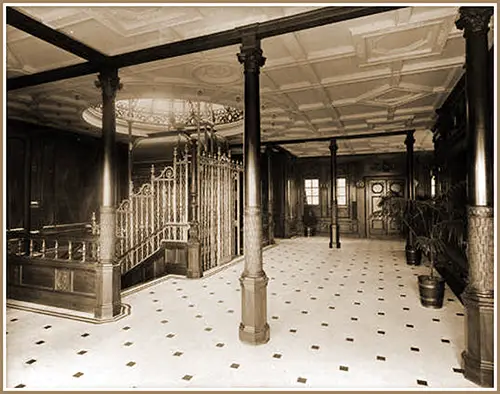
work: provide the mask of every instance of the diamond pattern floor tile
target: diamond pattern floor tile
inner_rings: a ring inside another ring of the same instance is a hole
[[[42,389],[91,389],[264,388],[321,389],[368,388],[433,389],[452,388],[475,389],[475,385],[464,378],[460,354],[464,347],[464,307],[447,287],[443,308],[436,311],[420,306],[416,276],[426,271],[426,267],[410,267],[405,264],[403,242],[343,239],[341,249],[329,249],[327,238],[313,237],[278,241],[278,245],[263,251],[264,268],[268,278],[268,320],[272,337],[266,345],[252,346],[239,341],[238,332],[241,316],[241,298],[239,280],[244,264],[242,260],[202,279],[169,278],[150,287],[124,297],[123,301],[131,306],[131,315],[113,323],[95,325],[7,308],[6,327],[6,387],[11,388]]]

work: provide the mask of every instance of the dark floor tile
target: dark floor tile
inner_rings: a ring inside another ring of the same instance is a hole
[[[40,345],[46,342],[43,340],[39,340],[41,341],[38,341],[34,344]]]
[[[303,314],[308,314],[308,311],[304,310],[300,312]]]
[[[346,341],[350,342],[354,342],[354,338],[352,338],[348,337],[347,339],[346,337]]]
[[[194,377],[191,375],[184,375],[182,378],[182,380],[184,380],[188,381],[192,379]]]
[[[464,313],[458,312],[455,314],[458,316],[464,316]]]
[[[311,349],[315,350],[319,350],[321,348],[317,345],[313,345],[312,344]]]
[[[410,350],[412,351],[419,352],[419,348],[415,347],[411,347]]]
[[[384,298],[380,297],[379,299],[378,297],[378,301],[384,301]]]
[[[385,314],[385,312],[378,312],[377,314],[381,316],[384,316]]]
[[[128,330],[132,327],[126,326],[121,329],[125,330]]]
[[[125,341],[124,346],[130,346],[134,343],[132,342],[126,342]]]
[[[237,369],[238,369],[240,365],[236,363],[232,363],[230,366],[230,368]]]
[[[78,372],[74,374],[73,377],[78,378],[82,376],[83,375],[85,374],[81,372]]]
[[[157,309],[156,312],[161,312],[164,310],[162,309]]]
[[[31,360],[26,361],[26,364],[30,365],[36,362],[38,360],[34,359],[29,359]]]
[[[328,323],[323,322],[322,324],[321,322],[321,326],[326,327],[328,326]]]
[[[385,356],[381,356],[377,355],[377,360],[380,361],[386,361],[386,357]]]
[[[230,309],[226,311],[228,312],[226,313],[234,313],[234,310]]]
[[[385,335],[385,331],[381,330],[378,330],[377,333],[383,335]]]
[[[346,371],[346,372],[350,369],[346,366],[341,365],[340,367],[339,365],[339,370],[344,371]]]
[[[403,307],[403,310],[408,311],[411,309],[407,307]]]
[[[202,315],[197,315],[194,317],[198,318],[202,318]]]
[[[170,333],[165,336],[168,338],[173,338],[175,335],[176,334]]]
[[[183,353],[184,352],[176,351],[173,355],[173,356],[177,356],[178,357],[182,355]]]
[[[425,386],[428,386],[427,381],[423,380],[421,380],[417,379],[417,384]]]
[[[306,383],[307,379],[305,378],[299,377],[297,380],[298,383]]]
[[[453,372],[457,373],[461,373],[462,375],[464,372],[464,370],[460,368],[452,368]]]
[[[280,318],[277,316],[272,316],[273,321],[274,320],[278,320]]]
[[[18,384],[18,385],[13,388],[22,388],[27,387],[23,384]]]
[[[292,333],[296,333],[297,331],[297,329],[290,329],[289,331]]]
[[[432,321],[435,322],[440,322],[440,319],[436,318],[433,318]]]
[[[80,336],[82,337],[87,337],[91,334],[85,333]]]
[[[448,339],[443,338],[442,337],[441,342],[446,343],[450,343],[450,340]]]
[[[273,353],[273,358],[279,359],[283,356],[281,354],[275,353],[274,355]]]
[[[226,346],[225,345],[224,343],[218,343],[217,342],[216,347],[220,347],[219,348]]]
[[[212,331],[213,329],[210,327],[206,327],[204,330],[208,332]]]
[[[83,355],[87,353],[87,351],[85,350],[80,350],[80,351],[76,353],[79,355]]]
[[[351,321],[358,321],[358,318],[356,317],[351,317]]]
[[[13,318],[9,321],[14,322],[18,321],[18,318]]]
[[[162,320],[161,323],[164,324],[168,323],[168,320]]]
[[[133,367],[136,363],[132,361],[131,361],[127,363],[126,366]]]
[[[46,325],[45,327],[44,325],[44,329],[49,329],[53,326],[49,325]]]
[[[358,305],[358,306],[362,304],[359,302],[354,302],[354,305]]]
[[[414,325],[410,324],[406,324],[406,327],[409,328],[414,328]]]

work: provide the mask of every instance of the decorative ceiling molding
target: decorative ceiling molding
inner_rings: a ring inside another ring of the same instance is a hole
[[[261,127],[263,140],[295,139],[405,129],[427,130],[433,125],[435,113],[462,74],[465,60],[463,38],[453,25],[458,7],[406,7],[393,11],[263,39],[262,46],[268,63],[261,69]],[[108,29],[114,37],[112,53],[121,53],[127,48],[184,40],[192,23],[198,24],[200,31],[209,31],[220,17],[232,15],[231,25],[245,24],[257,15],[249,8],[214,7],[197,10],[180,7],[168,12],[169,7],[141,7],[113,14],[111,7],[64,7],[59,14],[55,7],[33,7],[39,14],[33,16],[68,33],[74,31],[73,37],[83,37],[86,45],[101,44],[110,37],[102,37],[102,30],[85,30],[90,21]],[[235,44],[224,47],[122,68],[119,74],[124,87],[117,95],[117,99],[148,97],[194,99],[199,91],[203,100],[243,109],[244,86],[243,70],[236,57],[240,46]],[[81,116],[83,109],[100,103],[101,93],[93,84],[96,74],[7,92],[8,117],[59,126],[69,131],[96,133],[96,128],[86,125]],[[7,72],[9,76],[37,72],[41,68],[60,67],[66,59],[38,56],[35,63],[26,63],[38,48],[35,39],[7,26]],[[361,140],[344,144],[344,152],[381,152],[395,148],[390,144],[373,144]],[[281,7],[257,10],[263,21],[299,12]],[[306,144],[297,153],[308,156],[316,156],[314,145]],[[232,143],[241,140],[243,124],[227,137]],[[432,138],[424,141],[420,148],[432,149]],[[84,66],[86,72],[95,73],[94,69]],[[330,155],[327,146],[322,154]],[[128,17],[117,20],[122,13]]]

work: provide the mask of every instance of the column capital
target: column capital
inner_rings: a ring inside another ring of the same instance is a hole
[[[266,59],[262,54],[262,50],[260,46],[260,39],[257,38],[255,34],[248,33],[242,36],[242,44],[240,47],[240,53],[237,54],[238,60],[240,63],[244,64],[244,71],[247,72],[259,73],[260,67],[264,66]]]
[[[95,86],[100,89],[101,89],[104,96],[109,97],[115,98],[117,91],[121,89],[122,85],[118,76],[118,69],[102,69],[98,75],[98,80],[95,81]]]
[[[337,142],[336,138],[332,138],[330,141],[329,150],[330,148],[331,153],[336,152],[337,152],[338,148]]]
[[[414,131],[408,131],[406,136],[405,143],[406,147],[413,146],[415,142],[414,134]]]
[[[471,33],[474,34],[486,34],[489,29],[488,25],[491,17],[493,14],[493,7],[460,7],[459,11],[460,15],[459,19],[455,23],[456,27],[461,30],[464,30],[464,37]]]

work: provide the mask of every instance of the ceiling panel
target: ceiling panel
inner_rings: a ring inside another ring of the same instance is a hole
[[[268,59],[261,71],[261,103],[263,139],[273,140],[388,131],[412,127],[428,134],[437,110],[463,73],[464,55],[464,39],[454,26],[458,7],[406,7],[398,10],[262,40],[263,55]],[[306,11],[318,7],[279,7],[179,6],[100,7],[87,5],[82,7],[17,7],[40,21],[108,54],[118,54],[132,50],[175,41]],[[239,45],[226,47],[125,68],[119,72],[123,87],[116,98],[170,98],[199,99],[242,108],[244,96],[243,67],[237,60]],[[8,93],[8,114],[33,122],[64,126],[65,130],[99,132],[82,120],[81,113],[86,106],[99,103],[102,97],[94,84],[96,74],[19,90]],[[80,59],[13,28],[7,26],[7,73],[8,77],[79,63]],[[382,152],[400,148],[400,143],[362,140],[346,142],[342,154],[357,152]],[[328,144],[308,144],[290,147],[291,151],[301,156],[328,155]],[[432,139],[418,138],[419,149],[432,149]],[[231,137],[233,142],[242,141],[243,128],[241,124],[239,134]]]

